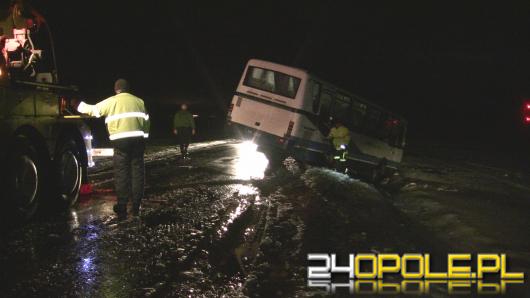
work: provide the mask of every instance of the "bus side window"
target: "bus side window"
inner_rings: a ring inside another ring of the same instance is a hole
[[[312,94],[311,92],[312,98],[312,105],[313,111],[316,115],[319,111],[320,101],[320,90],[321,86],[320,83],[314,82],[313,81],[312,90]]]
[[[331,114],[332,95],[330,93],[326,92],[322,92],[320,98],[320,105],[319,114],[320,118],[324,123],[328,124],[330,120]]]
[[[367,108],[366,104],[364,104],[354,99],[352,102],[352,117],[351,121],[352,123],[352,127],[357,129],[361,128],[364,121],[367,109]]]
[[[379,135],[380,129],[379,131],[380,126],[381,112],[378,110],[373,108],[369,108],[367,111],[366,117],[364,123],[364,131],[369,135],[375,137],[380,137]]]
[[[335,99],[332,108],[331,116],[335,119],[338,119],[342,121],[345,126],[350,127],[352,123],[351,122],[350,111],[351,101],[348,96],[344,96],[339,94]]]

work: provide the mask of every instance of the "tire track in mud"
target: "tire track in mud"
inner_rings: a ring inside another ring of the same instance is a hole
[[[259,210],[255,209],[256,199],[249,195],[245,195],[235,198],[236,194],[228,193],[232,185],[225,185],[222,190],[202,187],[181,189],[172,193],[163,194],[171,199],[154,209],[150,208],[139,223],[129,222],[119,228],[117,239],[112,242],[121,247],[135,247],[143,243],[151,243],[150,251],[163,253],[160,257],[148,255],[144,252],[133,249],[127,252],[127,258],[140,261],[141,266],[147,266],[145,270],[131,270],[142,276],[146,275],[142,271],[147,272],[155,277],[146,277],[136,290],[139,296],[147,293],[166,296],[181,296],[193,293],[199,295],[215,295],[226,294],[237,295],[239,278],[236,272],[229,272],[229,268],[234,268],[233,252],[239,239]],[[136,278],[131,277],[130,284],[135,284]],[[225,193],[221,198],[218,192]],[[129,235],[135,235],[132,240]],[[133,239],[140,238],[140,242]]]
[[[152,165],[154,170],[149,179],[158,182],[146,192],[146,204],[150,210],[159,210],[141,217],[143,223],[155,229],[167,225],[169,229],[178,229],[181,233],[191,237],[183,236],[177,243],[192,240],[192,245],[175,247],[179,253],[165,263],[165,277],[163,286],[145,286],[146,291],[158,295],[178,296],[188,294],[192,291],[206,295],[226,294],[225,290],[229,287],[231,295],[237,295],[241,280],[240,272],[244,272],[243,266],[246,249],[242,248],[241,243],[259,237],[260,230],[267,208],[267,201],[259,199],[259,193],[252,186],[252,181],[226,178],[226,172],[195,165],[190,169],[180,174],[187,178],[179,183],[172,183],[161,186],[159,182],[174,181],[176,177],[169,175],[174,167],[158,167]],[[198,197],[197,203],[191,202],[199,218],[191,218],[186,210],[178,210],[187,200],[191,201]],[[199,210],[202,204],[196,205],[207,193],[216,192],[219,188],[221,193],[215,193],[208,198],[211,202],[211,210]],[[219,290],[204,289],[206,283],[209,287],[219,286]],[[164,219],[164,214],[159,214],[160,210],[166,210],[169,218]],[[190,195],[184,196],[178,192],[193,191]],[[213,223],[208,226],[201,225],[198,221]],[[227,204],[217,209],[216,204]],[[178,227],[171,227],[176,221]],[[194,177],[201,177],[199,182]],[[188,222],[182,222],[186,217]],[[176,210],[171,207],[179,206]]]
[[[260,239],[266,225],[266,214],[268,213],[270,205],[266,203],[263,208],[256,206],[253,200],[239,215],[227,224],[223,223],[208,231],[202,241],[197,245],[196,249],[189,254],[190,255],[177,265],[179,274],[191,269],[200,253],[205,250],[209,252],[209,262],[216,271],[225,273],[229,277],[239,275],[240,272],[245,273],[244,262],[245,250],[255,251],[254,245],[256,240]],[[243,243],[250,243],[249,248],[245,248]],[[245,233],[252,229],[251,233]],[[224,234],[220,235],[222,230]]]

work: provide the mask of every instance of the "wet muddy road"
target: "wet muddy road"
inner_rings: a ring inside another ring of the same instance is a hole
[[[193,159],[186,161],[179,160],[176,149],[168,146],[150,146],[146,155],[147,189],[141,216],[117,223],[112,209],[115,199],[113,191],[111,162],[107,159],[99,160],[97,167],[89,172],[95,193],[82,198],[77,206],[64,215],[44,216],[1,236],[0,257],[0,292],[6,296],[92,296],[115,297],[147,296],[200,297],[237,296],[263,297],[320,295],[322,288],[310,288],[307,283],[307,252],[331,252],[344,255],[356,252],[428,252],[441,254],[451,250],[451,245],[430,236],[437,230],[421,223],[407,203],[412,199],[405,194],[415,192],[412,178],[390,183],[387,189],[377,189],[365,183],[325,169],[307,168],[288,158],[280,168],[266,171],[268,160],[250,145],[229,140],[194,144],[190,150]],[[442,287],[434,287],[432,296],[444,296],[447,291]]]

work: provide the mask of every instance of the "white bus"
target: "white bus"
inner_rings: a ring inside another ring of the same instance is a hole
[[[325,156],[334,150],[327,137],[333,122],[336,118],[349,128],[351,137],[348,152],[348,160],[369,165],[382,165],[394,167],[402,160],[407,123],[404,118],[362,98],[318,78],[304,70],[261,60],[252,59],[247,64],[229,108],[228,117],[229,124],[234,127],[246,138],[250,138],[267,152],[271,149],[279,149],[283,152],[303,161],[312,163],[322,161]]]

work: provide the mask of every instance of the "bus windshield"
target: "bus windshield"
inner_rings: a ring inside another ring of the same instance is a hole
[[[295,98],[300,84],[300,79],[295,77],[290,76],[283,73],[253,66],[249,66],[246,77],[243,85],[283,96],[291,98]]]

